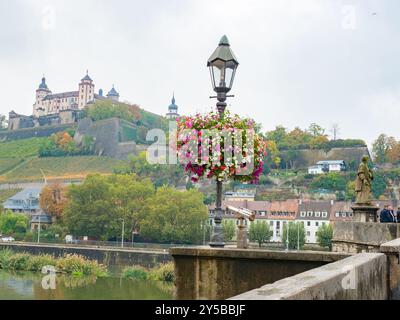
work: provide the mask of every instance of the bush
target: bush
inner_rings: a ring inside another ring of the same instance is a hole
[[[37,272],[41,272],[42,268],[46,266],[53,266],[55,267],[57,262],[55,258],[53,256],[47,255],[42,255],[38,256],[31,256],[27,267],[27,271]]]
[[[6,269],[9,258],[13,255],[13,252],[10,250],[6,249],[4,250],[0,250],[0,269]]]
[[[5,269],[12,270],[29,270],[28,267],[30,263],[31,255],[24,253],[18,253],[10,256],[9,255],[8,261],[5,262]]]
[[[97,262],[98,261],[88,260],[81,256],[77,255],[67,254],[62,258],[57,260],[56,267],[57,271],[63,273],[71,274],[79,276],[84,275],[82,276],[95,275],[100,277],[106,275],[107,271],[105,267]]]
[[[158,281],[173,282],[175,277],[174,274],[174,264],[175,263],[171,262],[170,263],[164,264],[161,265],[149,271],[149,279]]]
[[[148,276],[148,270],[143,267],[139,266],[131,266],[133,267],[128,267],[124,269],[122,275],[124,278],[140,280],[147,280]]]

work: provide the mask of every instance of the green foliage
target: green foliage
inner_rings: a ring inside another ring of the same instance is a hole
[[[151,280],[169,282],[173,282],[174,280],[174,264],[175,263],[171,262],[170,263],[162,264],[150,270],[149,273],[148,278]]]
[[[262,244],[267,242],[271,239],[272,235],[269,224],[265,222],[256,221],[251,223],[250,228],[250,241],[253,241],[258,243],[260,248],[261,248]]]
[[[324,248],[327,248],[332,249],[333,228],[334,227],[330,224],[324,224],[320,226],[317,232],[317,241],[320,246]]]
[[[199,192],[195,190],[183,191],[178,191],[169,187],[163,187],[158,189],[155,195],[147,200],[142,210],[142,215],[143,219],[140,224],[140,228],[141,234],[146,240],[155,242],[192,243],[200,242],[203,237],[201,226],[208,218],[208,211],[203,202],[203,195]]]
[[[69,274],[86,276],[90,275],[94,275],[99,277],[103,277],[107,275],[107,271],[106,267],[93,260],[88,260],[81,256],[68,254],[63,257],[57,260],[56,266],[57,272],[65,273]]]
[[[27,266],[27,271],[37,272],[41,272],[44,266],[55,266],[56,264],[56,260],[53,256],[49,255],[33,255],[32,257],[31,255]]]
[[[136,230],[139,225],[140,213],[146,200],[154,195],[155,190],[150,180],[140,179],[134,175],[113,175],[105,177],[98,175],[92,175],[87,177],[83,184],[71,186],[67,194],[68,202],[64,212],[64,220],[69,231],[74,235],[85,236],[107,240],[120,236],[121,228],[121,223],[120,219],[125,219],[125,226],[126,236],[130,236],[132,231]]]
[[[42,146],[43,142],[47,140],[47,138],[30,138],[32,139],[14,140],[15,141],[1,142],[0,145],[0,158],[10,158],[25,159],[31,157],[37,156],[39,152],[40,147]]]
[[[338,173],[327,173],[329,174],[319,176],[312,182],[311,187],[314,189],[322,189],[332,191],[334,192],[339,191],[346,191],[347,189],[347,182],[345,177]]]
[[[131,267],[127,267],[123,270],[122,277],[125,278],[139,280],[147,280],[148,278],[148,271],[146,268],[139,266],[133,266]]]
[[[171,263],[162,264],[152,269],[147,269],[143,267],[139,266],[126,267],[123,271],[122,276],[124,278],[139,280],[151,280],[155,281],[174,282],[174,262],[169,262]]]
[[[375,198],[375,199],[379,199],[380,196],[383,195],[387,187],[388,183],[387,178],[386,178],[384,173],[378,172],[374,172],[374,180],[372,186],[372,192]]]
[[[54,266],[59,273],[63,273],[75,275],[82,275],[87,276],[91,275],[99,277],[107,276],[107,268],[96,261],[87,259],[78,255],[66,255],[60,258],[54,258],[53,256],[45,255],[33,255],[26,253],[15,253],[10,250],[0,250],[0,269],[8,270],[40,272],[44,266]]]
[[[138,122],[141,118],[140,108],[136,105],[130,105],[113,101],[98,101],[95,103],[85,108],[85,115],[90,118],[94,121],[96,121],[114,118],[119,118],[125,120],[129,122]]]
[[[88,136],[83,137],[82,145],[78,145],[73,139],[71,135],[67,131],[59,132],[50,136],[42,145],[39,150],[39,157],[56,157],[73,156],[92,155],[94,151],[94,141],[92,137]]]
[[[75,157],[45,158],[37,158],[25,163],[15,171],[4,176],[5,180],[10,182],[23,181],[43,180],[41,169],[44,171],[48,179],[55,178],[73,179],[77,178],[83,179],[87,174],[101,173],[103,174],[112,173],[114,167],[121,165],[123,161],[118,160],[107,157],[87,156],[77,156]]]
[[[29,219],[26,215],[22,214],[17,214],[10,212],[5,212],[0,214],[0,231],[2,234],[9,235],[13,235],[17,233],[24,233],[28,230]]]
[[[167,186],[174,186],[176,187],[182,183],[185,177],[185,173],[183,169],[180,165],[150,164],[147,160],[147,152],[142,152],[137,156],[130,156],[128,165],[123,165],[115,168],[113,172],[118,174],[133,173],[139,176],[145,178],[150,178],[153,182],[156,187]]]
[[[20,164],[25,160],[21,158],[0,158],[0,174],[3,174],[11,170]]]
[[[297,128],[289,132],[287,129],[282,126],[277,126],[275,130],[270,131],[266,133],[266,140],[273,141],[276,143],[279,150],[289,150],[312,149],[322,149],[328,151],[334,148],[363,147],[367,144],[362,140],[349,139],[345,140],[329,140],[325,134],[326,130],[317,124],[313,123],[308,129],[304,130]]]
[[[224,240],[228,242],[233,240],[236,234],[236,225],[234,221],[230,220],[223,220],[222,226],[223,230]]]
[[[303,222],[293,223],[295,222],[290,222],[289,225],[289,249],[293,250],[297,250],[299,245],[300,250],[301,248],[302,250],[304,246],[306,241],[306,237],[305,228]],[[283,229],[283,233],[282,240],[285,246],[286,247],[287,247],[288,241],[287,242],[288,236],[288,231],[287,224],[286,224]]]

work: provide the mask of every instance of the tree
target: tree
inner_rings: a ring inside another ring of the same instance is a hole
[[[332,249],[333,230],[333,226],[330,224],[324,224],[320,226],[317,232],[317,241],[320,246],[324,248],[327,248]]]
[[[400,163],[400,142],[398,141],[393,137],[389,137],[387,143],[388,141],[388,148],[386,156],[389,163],[396,164]]]
[[[105,177],[100,175],[89,175],[81,185],[72,185],[67,192],[67,203],[63,217],[66,225],[71,233],[77,236],[87,236],[98,239],[105,240],[114,239],[121,236],[121,219],[125,219],[125,228],[126,236],[130,237],[133,231],[137,230],[142,217],[141,216],[143,206],[147,199],[153,196],[155,192],[154,187],[150,180],[140,178],[135,175],[113,175]]]
[[[250,228],[250,241],[253,241],[258,243],[260,248],[261,248],[262,244],[267,242],[271,239],[272,235],[269,224],[265,222],[256,221],[251,223]]]
[[[303,222],[293,223],[295,222],[290,222],[289,225],[289,249],[294,250],[303,248],[306,242],[305,229]],[[282,239],[285,246],[286,248],[287,246],[287,237],[288,239],[287,232],[287,224],[285,224],[283,230],[283,234]]]
[[[11,235],[17,234],[26,233],[29,223],[29,219],[26,215],[20,214],[16,214],[10,211],[8,211],[1,214],[0,215],[0,231],[2,234]]]
[[[308,132],[314,137],[326,137],[325,133],[325,129],[318,125],[319,124],[313,123],[309,126]]]
[[[94,121],[103,120],[113,118],[119,118],[131,122],[137,122],[142,119],[140,106],[136,105],[132,105],[111,101],[98,101],[95,103],[85,108],[86,116],[90,117]]]
[[[381,134],[373,144],[373,153],[374,161],[379,164],[382,164],[387,162],[387,154],[389,147],[388,142],[388,138],[385,134]]]
[[[196,190],[182,191],[178,191],[170,187],[162,187],[157,190],[155,195],[147,200],[141,211],[143,219],[140,224],[140,233],[142,237],[149,241],[175,243],[184,243],[191,244],[201,242],[203,238],[202,227],[209,218],[207,207],[203,203],[203,195]]]
[[[231,241],[232,241],[236,234],[236,225],[234,221],[230,220],[224,220],[223,223],[222,227],[223,227],[224,240],[228,242]]]
[[[338,191],[344,191],[344,193],[347,189],[347,183],[346,178],[338,173],[327,173],[329,174],[319,176],[311,183],[311,187],[314,189],[323,189],[335,192]]]
[[[269,173],[270,167],[273,166],[277,168],[279,168],[281,161],[280,154],[279,150],[275,141],[269,140],[271,141],[266,141],[267,149],[267,154],[266,159],[264,165],[264,173]]]
[[[8,127],[8,123],[7,119],[5,115],[0,114],[0,130],[2,129],[6,129]]]
[[[139,155],[129,157],[129,162],[128,166],[119,167],[114,170],[115,173],[132,173],[136,174],[141,177],[145,178],[149,178],[152,180],[156,187],[166,186],[172,186],[176,187],[183,182],[185,175],[184,171],[182,167],[178,165],[173,165],[151,164],[147,161],[147,154],[144,150],[144,152],[139,153]]]
[[[50,185],[46,185],[41,192],[40,197],[40,206],[42,210],[54,217],[59,218],[61,217],[67,203],[66,194],[67,188],[59,183],[55,183]]]
[[[347,189],[345,195],[345,200],[348,200],[355,201],[356,197],[355,186],[355,181],[350,181],[347,185]]]
[[[386,177],[385,176],[382,172],[375,172],[374,175],[374,180],[372,186],[372,192],[375,198],[375,199],[379,199],[384,193],[386,190],[388,182]]]

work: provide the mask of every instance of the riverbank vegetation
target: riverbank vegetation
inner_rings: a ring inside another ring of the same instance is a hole
[[[135,266],[127,267],[123,270],[122,277],[130,279],[141,280],[151,280],[155,281],[174,282],[174,264],[175,263],[171,262],[166,264],[162,264],[156,267],[151,269],[145,268],[141,266]]]
[[[106,267],[93,260],[89,260],[81,256],[77,255],[66,254],[62,257],[58,258],[48,255],[34,255],[26,253],[17,253],[7,249],[5,250],[0,250],[0,269],[12,271],[22,271],[41,272],[44,267],[50,266],[55,267],[57,273],[70,275],[78,277],[89,276],[104,277],[108,275],[108,271]]]

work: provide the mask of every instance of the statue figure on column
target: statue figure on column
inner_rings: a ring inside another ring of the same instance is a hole
[[[369,160],[369,156],[364,156],[358,170],[356,182],[356,189],[355,187],[356,195],[356,205],[363,205],[372,206],[372,198],[371,194],[372,182],[374,178],[373,172],[369,168],[368,164]]]

